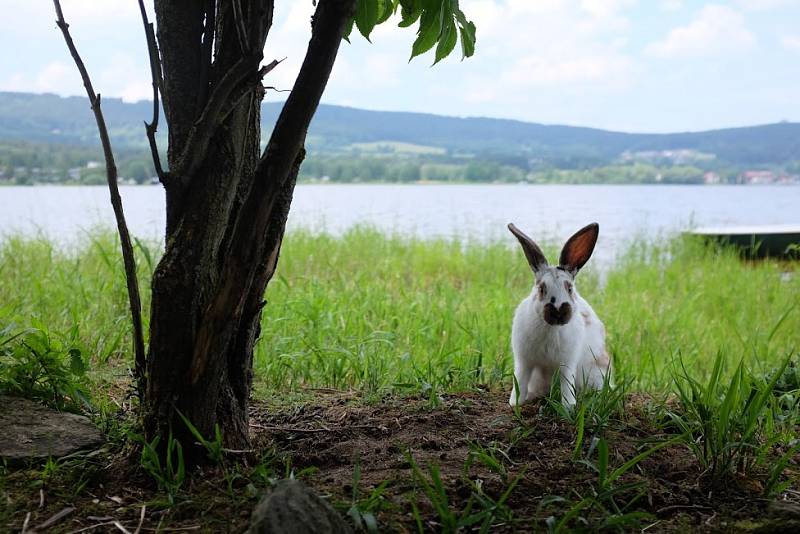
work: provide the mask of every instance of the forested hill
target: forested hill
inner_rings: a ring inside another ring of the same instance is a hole
[[[665,134],[631,134],[588,128],[530,123],[511,120],[484,118],[460,118],[418,113],[373,111],[330,105],[321,105],[309,131],[309,145],[321,153],[348,151],[366,144],[385,143],[412,144],[421,148],[443,149],[453,155],[499,154],[549,162],[554,165],[574,163],[601,164],[617,159],[622,153],[685,149],[714,156],[718,162],[736,165],[779,164],[800,159],[800,123],[783,123],[700,132]],[[56,95],[0,92],[0,140],[7,140],[70,144],[96,144],[96,132],[93,118],[86,98],[76,97],[63,98]],[[150,118],[152,106],[149,102],[125,103],[118,99],[103,99],[103,107],[113,140],[118,148],[143,148],[146,144],[142,122]],[[281,102],[265,102],[263,110],[264,132],[268,133],[280,110]]]

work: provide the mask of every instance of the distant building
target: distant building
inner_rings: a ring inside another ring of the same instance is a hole
[[[688,164],[700,161],[710,161],[716,158],[715,154],[701,152],[693,149],[672,149],[670,150],[625,151],[620,156],[621,160],[626,162],[635,161],[642,161],[655,163],[667,161],[673,164]]]
[[[704,184],[710,185],[717,184],[721,183],[721,178],[719,174],[710,170],[709,172],[704,173],[703,178]]]
[[[739,182],[744,184],[753,185],[771,184],[777,182],[777,175],[773,171],[765,170],[748,170],[740,174],[739,178]]]

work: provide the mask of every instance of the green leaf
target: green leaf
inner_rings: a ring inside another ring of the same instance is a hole
[[[377,22],[379,14],[379,0],[358,0],[355,18],[355,23],[361,34],[369,41],[369,36]]]
[[[343,39],[349,43],[350,41],[350,35],[351,35],[355,20],[354,18],[351,18],[346,27],[343,35]]]
[[[439,37],[439,13],[437,12],[433,15],[429,15],[430,12],[424,11],[422,15],[418,32],[418,36],[412,46],[412,53],[409,61],[415,57],[424,53],[431,49],[436,43]]]
[[[451,16],[449,18],[442,30],[436,50],[434,65],[451,53],[454,48],[457,41],[457,32],[455,24]]]
[[[474,24],[470,21],[466,26],[459,26],[460,32],[462,52],[462,59],[473,56],[475,49],[475,33],[476,29]]]
[[[605,439],[600,439],[598,446],[598,465],[599,483],[600,487],[604,487],[608,471],[608,466],[609,452],[607,443]]]
[[[73,348],[69,350],[70,364],[70,370],[73,375],[83,375],[86,371],[86,367],[81,355],[81,350]]]
[[[476,29],[474,23],[468,20],[461,9],[456,8],[454,14],[458,23],[461,38],[462,54],[462,60],[467,57],[471,57],[474,53],[476,36]]]
[[[442,0],[440,5],[439,22],[439,35],[437,40],[442,40],[445,29],[447,23],[452,20],[453,16],[453,12],[451,2],[448,0]],[[430,3],[434,4],[437,2],[432,2]]]
[[[390,18],[394,12],[396,7],[396,0],[379,0],[379,14],[377,19],[376,24],[381,24]]]
[[[422,12],[422,4],[421,0],[398,0],[401,8],[401,22],[397,25],[400,27],[408,27],[418,20]]]

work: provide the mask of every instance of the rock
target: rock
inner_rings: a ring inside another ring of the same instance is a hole
[[[59,412],[29,400],[15,397],[0,396],[0,459],[4,460],[10,465],[24,462],[28,460],[38,460],[50,457],[62,457],[81,449],[95,446],[103,442],[104,436],[86,417],[74,414]]]
[[[258,503],[253,512],[247,534],[302,534],[311,533],[328,534],[351,533],[352,529],[327,501],[322,499],[302,482],[295,480],[282,480]]]

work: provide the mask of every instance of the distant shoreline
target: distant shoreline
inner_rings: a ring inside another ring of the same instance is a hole
[[[800,186],[798,182],[784,183],[758,183],[754,184],[718,183],[713,184],[695,183],[641,183],[631,182],[627,183],[613,182],[582,183],[562,182],[545,182],[539,183],[515,182],[428,181],[405,182],[371,181],[336,182],[312,181],[302,181],[297,183],[298,186],[432,186],[450,185],[455,186],[507,186],[511,187],[522,186],[579,186],[583,187],[604,186],[643,186],[666,187],[686,186],[691,187],[748,187],[757,188],[770,186],[777,187],[787,187]],[[0,189],[14,187],[25,188],[48,187],[64,187],[68,188],[81,187],[93,187],[106,188],[107,184],[86,184],[65,182],[61,183],[44,183],[24,184],[4,183],[0,182]],[[142,187],[161,186],[161,183],[120,183],[120,187]]]

